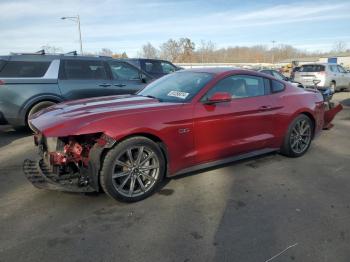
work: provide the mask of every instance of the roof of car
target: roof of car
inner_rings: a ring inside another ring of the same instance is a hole
[[[337,63],[309,63],[305,64],[301,65],[301,66],[316,65],[337,65]]]
[[[45,54],[25,53],[15,53],[13,54],[8,55],[10,56],[5,56],[3,57],[13,61],[33,61],[31,60],[38,61],[51,61],[57,59],[69,59],[88,60],[98,60],[105,59],[105,60],[114,58],[107,56],[84,55],[64,54]],[[120,59],[116,59],[114,60],[118,60]]]
[[[238,71],[236,70],[243,71],[247,71],[251,72],[252,70],[243,69],[234,67],[205,67],[201,68],[196,68],[186,69],[185,71],[197,72],[206,73],[219,74],[232,71]],[[178,71],[181,72],[183,71]]]
[[[123,58],[123,60],[127,60],[131,61],[129,60],[136,61],[141,60],[156,61],[162,61],[171,62],[163,59],[144,58]]]

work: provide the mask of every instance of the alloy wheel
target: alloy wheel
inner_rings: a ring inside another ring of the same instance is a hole
[[[160,173],[160,169],[159,160],[155,152],[151,149],[145,146],[135,146],[129,148],[125,151],[121,153],[114,163],[112,178],[112,182],[114,187],[117,192],[126,197],[137,197],[146,193],[153,187],[157,180]]]
[[[290,138],[290,144],[291,148],[295,153],[299,154],[304,152],[308,147],[311,141],[312,128],[311,127],[310,123],[304,119],[302,119],[297,122],[296,123],[292,130]]]

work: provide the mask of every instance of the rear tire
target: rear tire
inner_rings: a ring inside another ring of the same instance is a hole
[[[309,148],[311,144],[313,133],[313,128],[314,130],[313,124],[311,120],[307,115],[301,114],[293,120],[289,127],[282,146],[281,149],[281,153],[286,156],[291,157],[299,157],[306,153]]]
[[[100,184],[105,193],[114,199],[125,202],[134,202],[142,200],[150,196],[156,191],[164,177],[166,169],[166,161],[160,148],[156,143],[149,139],[144,137],[132,137],[118,144],[105,155],[100,175]]]
[[[43,101],[34,105],[29,111],[27,115],[26,122],[27,126],[34,132],[35,132],[35,130],[33,126],[31,124],[29,120],[34,114],[42,110],[51,106],[55,105],[57,103],[50,101]]]
[[[333,93],[337,92],[336,91],[336,83],[335,82],[331,82],[330,88]]]

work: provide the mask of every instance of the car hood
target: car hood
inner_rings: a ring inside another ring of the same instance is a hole
[[[120,117],[135,114],[144,113],[148,111],[163,110],[183,105],[178,103],[168,103],[160,102],[156,99],[134,95],[123,95],[121,96],[114,96],[77,100],[58,104],[43,110],[32,116],[30,120],[31,124],[36,128],[38,132],[43,133],[47,136],[54,136],[75,135],[87,133],[86,127],[90,126],[99,121],[106,121],[110,118]],[[106,130],[97,130],[95,127],[88,132],[93,131],[96,132],[103,132]]]

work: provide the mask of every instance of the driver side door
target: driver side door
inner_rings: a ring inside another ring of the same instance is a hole
[[[232,156],[268,147],[274,141],[274,134],[275,108],[269,96],[269,84],[268,80],[262,77],[247,75],[233,75],[219,81],[195,106],[194,117],[195,142],[197,162],[202,163],[223,159]],[[204,102],[216,92],[226,92],[232,95],[232,101],[213,104],[208,104]]]

